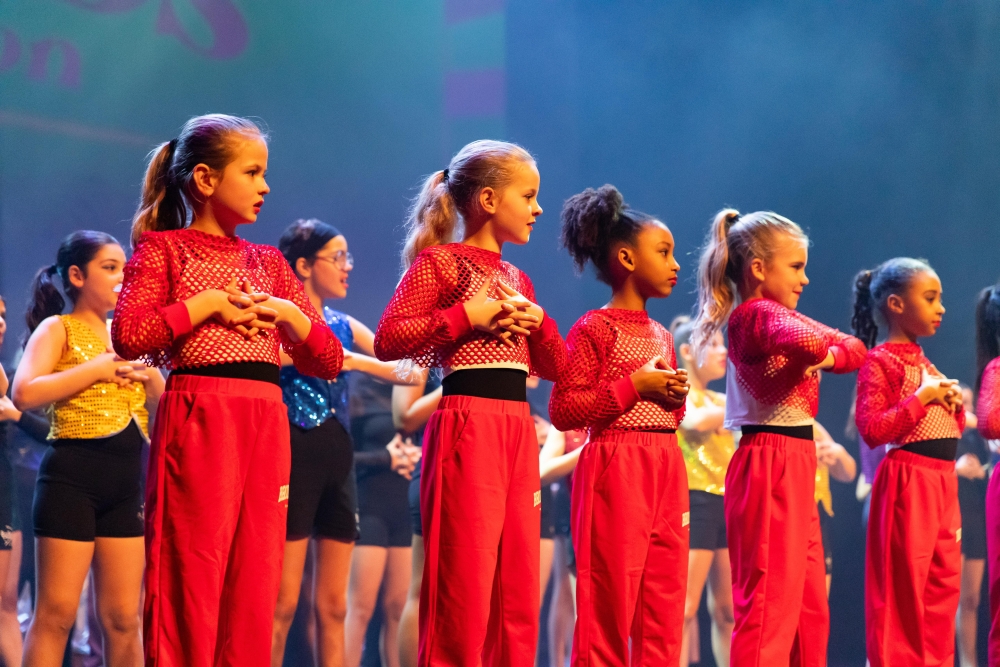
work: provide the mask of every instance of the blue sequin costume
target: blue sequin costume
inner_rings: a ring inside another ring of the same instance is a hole
[[[303,429],[309,430],[322,424],[332,416],[336,417],[347,432],[350,432],[348,404],[348,372],[342,371],[332,382],[301,374],[294,366],[286,366],[281,369],[280,380],[284,402],[288,408],[289,421]],[[341,343],[345,352],[352,349],[354,340],[349,318],[346,314],[324,307],[323,316],[331,330]]]

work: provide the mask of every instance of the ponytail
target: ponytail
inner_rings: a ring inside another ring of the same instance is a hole
[[[870,270],[863,270],[855,276],[853,292],[854,296],[853,303],[853,312],[851,321],[852,333],[870,349],[876,345],[878,334],[878,328],[875,318],[875,307],[871,288],[874,272]]]
[[[267,136],[255,122],[245,118],[221,114],[209,114],[192,118],[186,122],[177,138],[162,144],[150,154],[139,205],[133,219],[131,241],[134,248],[142,233],[180,229],[188,225],[188,219],[201,202],[191,180],[195,167],[202,163],[220,174],[236,156],[240,142],[233,139],[256,139],[267,141]]]
[[[44,319],[62,313],[66,305],[65,300],[52,279],[59,273],[56,263],[38,270],[31,284],[29,301],[25,316],[25,321],[28,329],[27,335],[31,334]]]
[[[67,304],[63,294],[74,304],[78,295],[77,289],[69,280],[70,267],[77,266],[86,276],[87,266],[105,245],[119,245],[118,241],[110,235],[100,231],[81,230],[72,233],[63,240],[58,250],[56,263],[39,270],[32,281],[29,300],[25,315],[27,330],[24,342],[44,319],[62,313]],[[62,284],[62,294],[56,285],[54,279],[57,274]]]
[[[736,284],[738,280],[731,277],[729,243],[729,231],[740,218],[739,211],[729,208],[718,212],[712,222],[706,242],[699,261],[698,270],[696,317],[693,324],[690,340],[699,357],[714,335],[722,329],[736,304]]]
[[[434,173],[426,179],[411,207],[407,222],[407,234],[401,257],[403,271],[407,270],[419,253],[427,247],[454,242],[459,222],[454,202],[448,190],[447,175],[448,170],[442,170]]]
[[[476,211],[480,191],[487,187],[500,190],[512,181],[516,164],[534,164],[534,159],[525,149],[513,143],[489,140],[478,140],[465,145],[452,159],[446,169],[434,173],[425,180],[418,195],[411,206],[407,221],[407,235],[401,257],[402,268],[406,271],[420,252],[429,246],[454,242],[458,238],[460,221],[469,219]]]
[[[1000,284],[983,289],[979,294],[977,301],[975,313],[976,347],[976,373],[975,392],[978,397],[981,386],[982,376],[987,365],[994,359],[1000,356]]]

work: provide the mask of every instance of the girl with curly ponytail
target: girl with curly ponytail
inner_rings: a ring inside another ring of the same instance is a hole
[[[676,437],[689,387],[685,370],[678,370],[672,335],[649,316],[645,306],[649,298],[666,298],[672,293],[680,267],[674,256],[674,238],[664,222],[629,207],[615,186],[606,185],[596,190],[589,188],[565,201],[562,213],[562,240],[579,270],[591,262],[599,280],[611,286],[611,298],[606,307],[588,312],[575,323],[567,338],[568,364],[554,387],[550,404],[552,423],[558,430],[589,430],[589,443],[581,455],[573,485],[574,541],[578,562],[577,623],[573,649],[573,664],[613,661],[626,665],[631,661],[676,666],[680,658],[688,558],[688,500],[685,465]]]

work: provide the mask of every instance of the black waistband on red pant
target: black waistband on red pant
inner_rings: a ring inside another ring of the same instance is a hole
[[[172,375],[190,375],[208,377],[253,380],[265,382],[280,386],[280,367],[274,364],[266,362],[233,362],[205,366],[179,369],[172,371]]]
[[[958,444],[958,439],[951,438],[925,440],[909,443],[901,447],[902,450],[916,454],[940,460],[951,461],[955,460]]]
[[[519,369],[505,368],[476,368],[453,371],[442,380],[442,396],[460,395],[499,400],[527,402],[526,388],[527,372]]]
[[[740,428],[743,435],[747,435],[757,433],[769,433],[799,439],[812,441],[814,439],[813,425],[792,426],[770,425],[742,425]]]

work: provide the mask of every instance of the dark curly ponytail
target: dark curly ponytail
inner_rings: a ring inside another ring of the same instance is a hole
[[[976,375],[975,390],[977,397],[980,389],[982,375],[986,367],[992,360],[1000,355],[1000,283],[982,290],[978,296],[975,313],[976,349]]]
[[[564,204],[561,215],[562,224],[561,235],[561,244],[571,255],[578,271],[582,271],[588,261],[594,265],[598,280],[610,285],[609,258],[610,251],[616,243],[634,244],[638,233],[644,224],[656,220],[652,216],[632,209],[625,203],[622,195],[613,185],[607,184],[595,190],[590,188],[569,198]]]
[[[877,343],[879,332],[878,319],[886,320],[886,303],[889,295],[902,295],[915,275],[925,272],[935,273],[933,269],[926,260],[906,257],[898,257],[887,260],[874,269],[860,272],[855,278],[852,329],[853,334],[871,348]]]
[[[853,334],[863,342],[870,349],[876,345],[878,333],[878,327],[875,321],[874,308],[871,289],[871,285],[873,277],[873,270],[863,270],[857,274],[854,280],[853,296],[853,312],[851,322]]]

